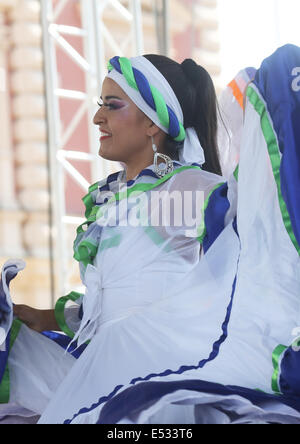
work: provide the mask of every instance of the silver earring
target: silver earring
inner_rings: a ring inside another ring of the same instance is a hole
[[[153,136],[151,136],[152,142],[152,147],[155,154],[154,157],[154,170],[157,175],[161,178],[170,173],[173,172],[174,168],[173,162],[171,158],[168,156],[164,154],[156,152],[158,151],[156,144],[155,144]],[[159,160],[159,159],[163,159],[163,163]]]

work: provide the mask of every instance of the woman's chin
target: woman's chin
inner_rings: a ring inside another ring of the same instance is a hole
[[[102,146],[101,146],[99,150],[99,153],[98,153],[100,157],[106,160],[111,160],[108,152],[104,150]]]
[[[99,153],[98,153],[100,157],[104,159],[105,160],[111,161],[115,161],[119,162],[120,161],[118,157],[116,156],[114,156],[110,153],[106,151],[101,147],[100,148]]]

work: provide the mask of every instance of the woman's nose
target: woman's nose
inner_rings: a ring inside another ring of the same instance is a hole
[[[104,118],[102,113],[101,112],[101,107],[96,113],[94,116],[93,121],[93,122],[95,125],[99,125],[99,124],[104,122],[105,119]]]

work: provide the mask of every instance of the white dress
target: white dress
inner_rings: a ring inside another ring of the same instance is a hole
[[[62,351],[57,345],[23,325],[10,353],[9,362],[11,377],[11,394],[10,401],[42,415],[41,422],[63,422],[71,418],[82,408],[91,406],[99,397],[109,396],[120,384],[125,385],[135,378],[144,378],[153,373],[162,374],[167,367],[176,371],[183,365],[195,366],[202,354],[208,356],[216,335],[215,323],[221,324],[229,300],[225,297],[233,282],[232,271],[221,276],[215,276],[215,272],[209,270],[209,261],[202,258],[200,270],[200,244],[197,237],[186,237],[186,227],[130,227],[100,227],[99,220],[90,225],[90,230],[97,233],[99,244],[97,255],[81,274],[87,289],[83,306],[84,319],[92,320],[87,327],[88,333],[82,330],[83,340],[93,339],[77,361]],[[222,178],[205,172],[198,167],[182,168],[178,163],[177,169],[181,171],[159,186],[159,190],[178,191],[198,190],[204,192],[204,199]],[[79,306],[65,309],[69,325],[79,323]],[[149,185],[157,183],[159,179],[142,173],[131,189],[141,183]],[[201,272],[205,276],[208,286],[204,294],[201,290]],[[199,317],[211,318],[210,326],[198,324]],[[183,296],[185,291],[194,296],[189,300]],[[224,287],[224,293],[217,291],[219,285]],[[198,344],[202,335],[206,339]],[[62,380],[59,390],[54,393]],[[235,239],[235,248],[239,242]],[[26,366],[27,372],[21,371]],[[124,175],[120,172],[118,179]],[[43,365],[41,369],[41,354]]]

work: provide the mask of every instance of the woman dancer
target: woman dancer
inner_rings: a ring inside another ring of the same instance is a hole
[[[102,134],[100,154],[106,158],[123,162],[127,168],[92,187],[85,200],[87,223],[79,228],[74,246],[76,259],[80,260],[81,276],[86,288],[85,295],[73,294],[58,301],[55,313],[39,313],[23,307],[16,307],[15,313],[22,322],[17,336],[15,324],[12,329],[14,344],[10,350],[8,364],[11,379],[10,396],[7,409],[17,405],[41,416],[40,423],[96,423],[103,408],[124,392],[128,386],[141,387],[143,382],[169,382],[196,376],[207,381],[239,385],[254,389],[269,390],[267,357],[249,372],[249,366],[240,350],[252,347],[253,340],[240,345],[227,332],[236,289],[241,247],[236,225],[236,211],[221,177],[212,173],[221,173],[216,151],[216,102],[211,80],[204,70],[189,60],[181,66],[162,58],[150,56],[131,59],[113,58],[110,64],[110,73],[104,82],[102,92],[103,104],[94,119]],[[78,360],[66,354],[52,341],[27,327],[26,323],[38,331],[61,328],[84,350]],[[189,202],[162,216],[169,216],[173,223],[154,223],[155,216],[162,215],[152,191],[165,192],[164,196],[189,196]],[[166,422],[196,422],[193,403],[179,408],[169,405],[164,418]],[[184,217],[179,224],[173,222],[187,206],[197,209],[200,201],[200,209],[205,211],[204,221],[198,216],[190,225]],[[298,412],[282,403],[279,419],[283,422],[300,419]],[[230,397],[230,411],[240,411],[242,402]],[[252,418],[257,406],[251,404],[249,414]],[[176,88],[175,78],[180,79],[180,88]],[[160,166],[158,151],[165,164]],[[222,405],[213,419],[218,420]],[[33,314],[38,321],[32,324]],[[233,328],[239,327],[236,319]],[[206,254],[201,256],[201,247]]]

